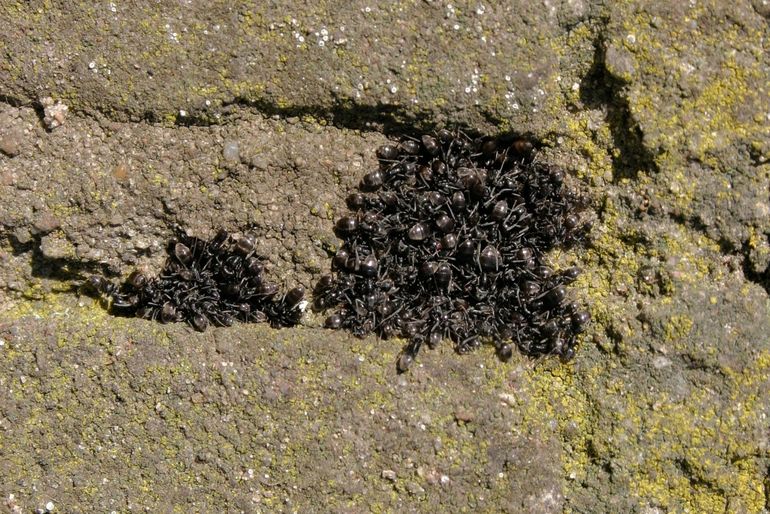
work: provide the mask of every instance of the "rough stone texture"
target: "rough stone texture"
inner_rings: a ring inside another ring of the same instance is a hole
[[[158,511],[332,511],[683,512],[766,512],[770,510],[770,239],[770,33],[767,2],[548,2],[507,6],[436,2],[233,6],[233,2],[132,3],[4,2],[0,9],[0,240],[0,508],[30,512],[52,501],[61,512]],[[280,331],[245,325],[196,334],[186,327],[110,317],[96,301],[76,295],[81,280],[93,271],[126,275],[137,266],[153,271],[163,260],[163,245],[175,224],[207,237],[220,225],[235,231],[254,226],[277,282],[311,284],[325,269],[334,246],[333,219],[344,209],[343,196],[375,162],[373,150],[389,136],[448,123],[476,131],[529,133],[543,141],[542,158],[564,167],[593,199],[597,218],[586,250],[552,255],[555,266],[581,265],[586,271],[573,288],[595,318],[574,361],[498,362],[489,348],[461,358],[446,350],[421,352],[420,365],[404,376],[394,374],[399,343],[354,338],[320,329],[317,315],[308,316],[304,327]],[[46,131],[40,99],[48,96],[70,107],[61,127]]]

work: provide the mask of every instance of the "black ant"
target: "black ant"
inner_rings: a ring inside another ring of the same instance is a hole
[[[178,229],[176,236],[168,243],[166,263],[157,277],[151,278],[136,270],[121,286],[97,275],[87,278],[81,287],[83,291],[101,299],[109,310],[124,315],[132,315],[165,323],[186,321],[196,330],[203,331],[209,326],[230,326],[236,321],[251,322],[268,320],[276,327],[297,325],[302,317],[304,290],[299,286],[280,296],[278,286],[263,279],[264,259],[254,253],[257,241],[254,233],[248,232],[236,238],[221,228],[210,241],[192,237]]]
[[[519,138],[470,137],[461,131],[442,129],[434,134],[404,138],[399,142],[382,146],[375,151],[381,166],[362,177],[360,191],[349,194],[347,204],[354,213],[340,219],[334,228],[344,243],[333,259],[334,277],[323,277],[316,288],[316,308],[337,307],[337,312],[327,317],[326,327],[347,329],[360,336],[373,332],[385,338],[401,335],[409,341],[397,360],[397,370],[404,373],[415,360],[423,343],[434,348],[442,339],[450,339],[459,353],[471,352],[485,340],[492,341],[501,360],[511,359],[513,346],[534,357],[555,353],[564,359],[573,355],[577,333],[584,331],[590,316],[566,306],[566,286],[578,275],[573,269],[557,274],[544,265],[543,256],[552,248],[581,240],[586,229],[578,213],[581,206],[576,195],[564,188],[564,172],[537,160],[532,142]],[[514,313],[522,319],[513,322]]]

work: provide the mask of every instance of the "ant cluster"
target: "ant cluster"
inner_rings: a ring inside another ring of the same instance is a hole
[[[545,253],[554,248],[580,242],[588,229],[577,214],[584,202],[564,185],[564,172],[538,161],[528,140],[482,137],[475,140],[458,131],[441,130],[434,134],[382,146],[376,151],[380,167],[364,176],[358,190],[346,198],[351,213],[337,220],[335,229],[343,244],[331,261],[334,274],[322,277],[315,289],[315,305],[320,309],[338,307],[325,321],[326,328],[346,328],[359,337],[373,332],[385,339],[398,335],[409,340],[396,365],[400,373],[410,366],[424,343],[432,348],[449,338],[458,353],[470,352],[486,340],[493,342],[502,361],[511,358],[513,343],[527,356],[556,355],[567,361],[574,356],[577,334],[583,331],[591,316],[567,299],[566,287],[580,274],[576,267],[557,272],[543,262]]]
[[[85,283],[87,291],[104,297],[114,313],[161,321],[165,323],[185,321],[198,331],[204,331],[209,325],[230,326],[236,321],[249,322],[269,322],[275,327],[293,326],[299,322],[303,309],[304,290],[300,285],[279,296],[278,285],[265,280],[263,258],[255,254],[256,236],[249,232],[235,239],[222,228],[211,241],[207,241],[189,236],[180,230],[167,247],[168,258],[159,276],[152,279],[139,271],[134,271],[123,284],[117,285],[100,276],[91,276]]]

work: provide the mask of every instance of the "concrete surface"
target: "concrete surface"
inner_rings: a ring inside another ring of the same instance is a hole
[[[547,1],[495,5],[483,2],[195,2],[0,2],[0,351],[0,512],[256,512],[442,512],[770,512],[770,269],[770,7],[765,0],[666,2]],[[135,268],[158,269],[171,228],[178,224],[203,237],[223,226],[233,231],[254,227],[276,281],[309,285],[324,272],[336,243],[332,221],[344,211],[344,195],[375,162],[374,149],[388,138],[446,125],[487,133],[519,132],[542,140],[541,158],[568,169],[573,185],[591,195],[596,221],[587,248],[551,255],[555,267],[579,265],[586,271],[572,289],[595,318],[572,363],[516,357],[503,365],[490,347],[463,357],[446,348],[421,353],[419,367],[397,377],[394,363],[401,344],[324,331],[316,313],[294,330],[248,324],[196,334],[187,327],[111,317],[96,301],[76,294],[84,275],[99,272],[125,276]]]

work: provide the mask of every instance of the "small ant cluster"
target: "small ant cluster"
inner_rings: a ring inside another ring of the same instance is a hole
[[[583,331],[591,316],[567,299],[566,285],[575,280],[580,271],[574,267],[558,273],[544,263],[544,254],[557,246],[567,246],[581,240],[589,228],[577,215],[584,202],[564,186],[564,172],[535,160],[532,144],[523,139],[482,137],[475,140],[458,131],[439,130],[435,135],[424,135],[419,139],[405,138],[399,143],[378,148],[379,168],[363,176],[359,190],[346,198],[352,213],[337,220],[335,230],[344,243],[331,261],[334,274],[322,277],[315,289],[315,305],[321,309],[337,307],[337,311],[326,319],[327,328],[346,328],[359,337],[373,332],[385,339],[398,335],[409,340],[396,365],[400,373],[411,365],[423,344],[433,347],[448,338],[458,353],[470,352],[486,340],[494,342],[500,359],[509,360],[513,342],[525,355],[536,356],[555,354],[568,361],[574,354],[577,334]]]
[[[85,283],[87,291],[104,297],[114,313],[161,321],[165,323],[185,321],[198,331],[204,331],[209,325],[230,326],[236,321],[249,322],[269,322],[275,327],[293,326],[299,322],[303,309],[304,289],[300,286],[280,295],[276,284],[267,281],[264,276],[264,259],[255,254],[256,236],[249,232],[235,239],[222,228],[210,242],[189,236],[180,230],[167,248],[168,258],[159,276],[152,278],[135,270],[122,285],[117,285],[100,276],[91,276]]]

